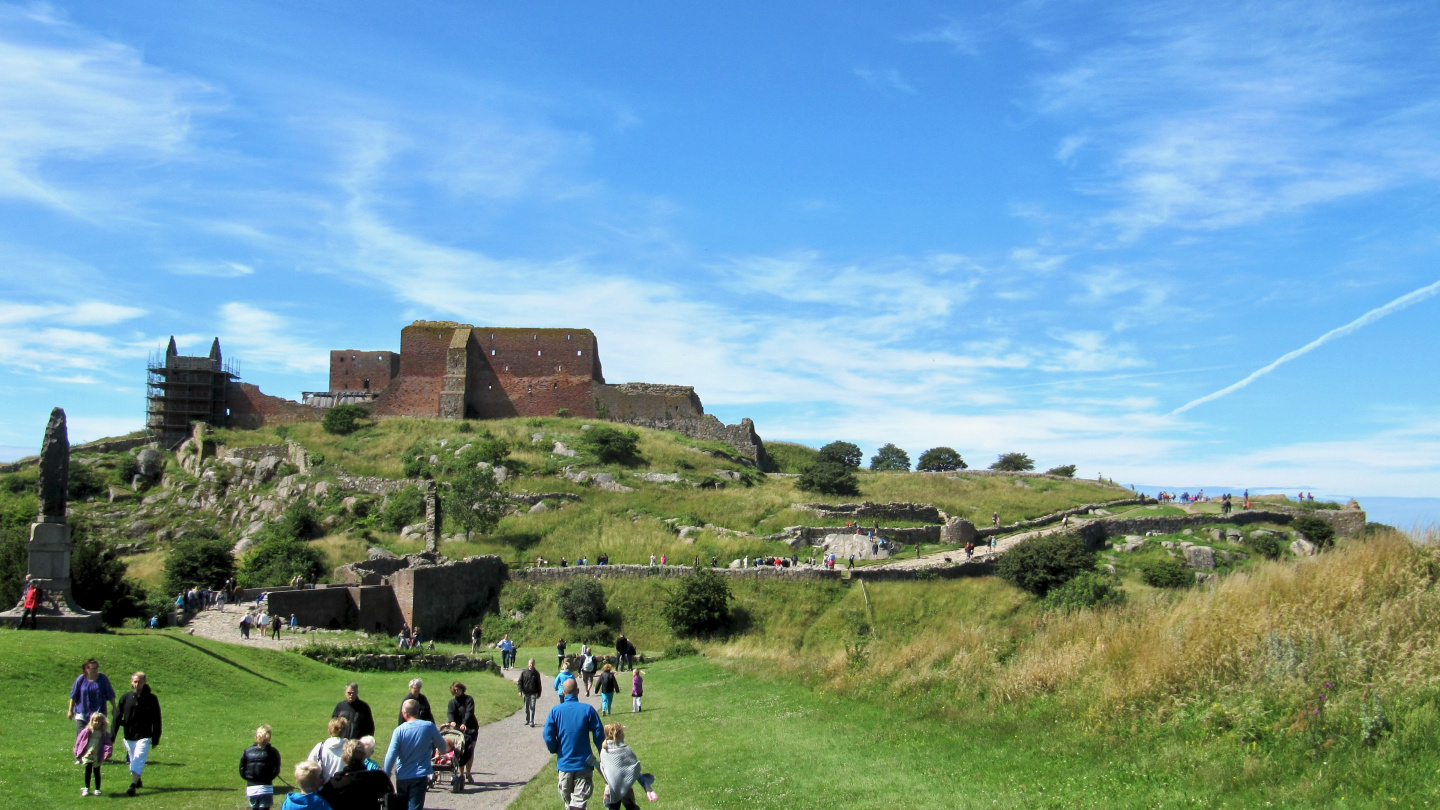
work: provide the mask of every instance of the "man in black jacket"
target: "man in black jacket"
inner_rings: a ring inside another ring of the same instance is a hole
[[[142,775],[150,750],[159,744],[162,730],[160,705],[146,682],[146,675],[142,672],[135,672],[131,680],[132,691],[123,696],[116,707],[112,733],[118,737],[122,734],[130,761],[129,766],[132,776],[132,783],[126,792],[126,796],[134,796],[138,788],[143,787]]]
[[[617,662],[616,669],[623,672],[626,668],[628,649],[628,639],[622,634],[616,640],[616,652]]]
[[[349,721],[348,737],[352,740],[367,736],[375,736],[375,726],[372,713],[368,703],[358,698],[358,684],[352,682],[347,685],[345,691],[346,699],[337,704],[332,714],[332,718],[343,717]]]
[[[366,765],[367,751],[365,745],[357,740],[351,740],[345,744],[342,755],[346,767],[330,779],[318,792],[332,810],[375,810],[386,796],[394,792],[392,784],[387,774],[380,770],[369,770]]]
[[[527,726],[534,726],[536,703],[542,691],[541,677],[535,665],[534,658],[528,660],[528,667],[520,673],[517,682],[520,696],[524,699]]]

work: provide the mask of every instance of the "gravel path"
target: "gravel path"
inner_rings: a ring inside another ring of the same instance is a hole
[[[925,554],[918,558],[904,556],[903,552],[895,558],[876,567],[891,569],[919,569],[983,563],[1002,554],[1023,540],[1034,537],[1071,531],[1087,524],[1098,518],[1085,519],[1073,517],[1068,527],[1059,522],[1044,528],[997,537],[995,553],[991,552],[988,545],[977,546],[972,560],[966,560],[963,549],[949,550]],[[945,557],[950,557],[950,562],[946,562]]]
[[[282,630],[281,637],[278,641],[265,637],[256,629],[252,629],[249,640],[242,638],[238,626],[246,608],[234,605],[227,605],[222,608],[212,608],[201,611],[193,617],[187,626],[196,635],[219,641],[272,649],[282,649],[303,644],[307,640],[314,640],[317,636],[305,634],[291,633],[287,629]]]

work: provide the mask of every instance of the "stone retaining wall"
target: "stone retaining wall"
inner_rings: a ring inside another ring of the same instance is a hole
[[[397,492],[409,486],[415,486],[423,489],[425,481],[421,479],[386,479],[382,478],[342,474],[337,476],[337,483],[340,488],[347,491],[357,491],[375,495],[384,495]]]
[[[1088,504],[1052,513],[1036,518],[996,527],[992,526],[976,529],[977,538],[987,538],[993,535],[1005,534],[1015,531],[1042,527],[1061,520],[1067,516],[1075,516],[1088,513],[1091,509],[1107,509],[1112,507],[1128,505],[1140,505],[1154,503],[1154,498],[1141,497],[1131,498],[1096,504]]]
[[[566,581],[581,576],[590,576],[603,579],[652,577],[672,578],[690,575],[694,570],[692,566],[674,565],[611,565],[593,566],[579,566],[514,569],[510,571],[510,581],[523,581],[536,584]],[[841,578],[840,570],[831,571],[817,568],[777,568],[770,565],[741,569],[715,568],[714,572],[723,576],[735,578],[752,577],[756,579],[799,580],[837,580]]]
[[[357,671],[390,671],[423,670],[458,672],[463,671],[498,671],[498,666],[492,658],[472,658],[462,655],[420,655],[412,656],[363,654],[365,655],[340,657],[330,656],[311,657],[312,659],[338,668]]]
[[[882,527],[875,533],[876,539],[883,538],[899,543],[912,545],[917,542],[926,543],[939,543],[942,535],[942,527],[937,525],[929,526],[900,528]],[[799,527],[800,531],[791,536],[797,536],[811,545],[821,545],[827,536],[843,534],[858,534],[852,529],[833,527]],[[859,536],[868,536],[874,529],[862,527]]]
[[[878,503],[866,501],[858,503],[830,504],[821,503],[791,504],[792,509],[810,511],[822,517],[837,517],[861,519],[909,521],[938,524],[943,522],[939,509],[931,504],[903,502]]]

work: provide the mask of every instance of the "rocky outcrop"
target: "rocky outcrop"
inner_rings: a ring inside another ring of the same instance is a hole
[[[941,523],[943,519],[938,508],[929,504],[902,502],[878,503],[865,501],[858,503],[833,504],[815,503],[803,504],[795,503],[790,505],[792,509],[809,511],[821,517],[855,519],[870,519],[919,522],[926,523]]]

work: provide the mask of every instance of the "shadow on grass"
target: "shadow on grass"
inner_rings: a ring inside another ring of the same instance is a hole
[[[288,686],[288,684],[264,675],[190,641],[173,635],[162,635],[158,637],[166,638],[190,647],[202,653],[218,660],[228,665],[268,682],[282,686]]]

